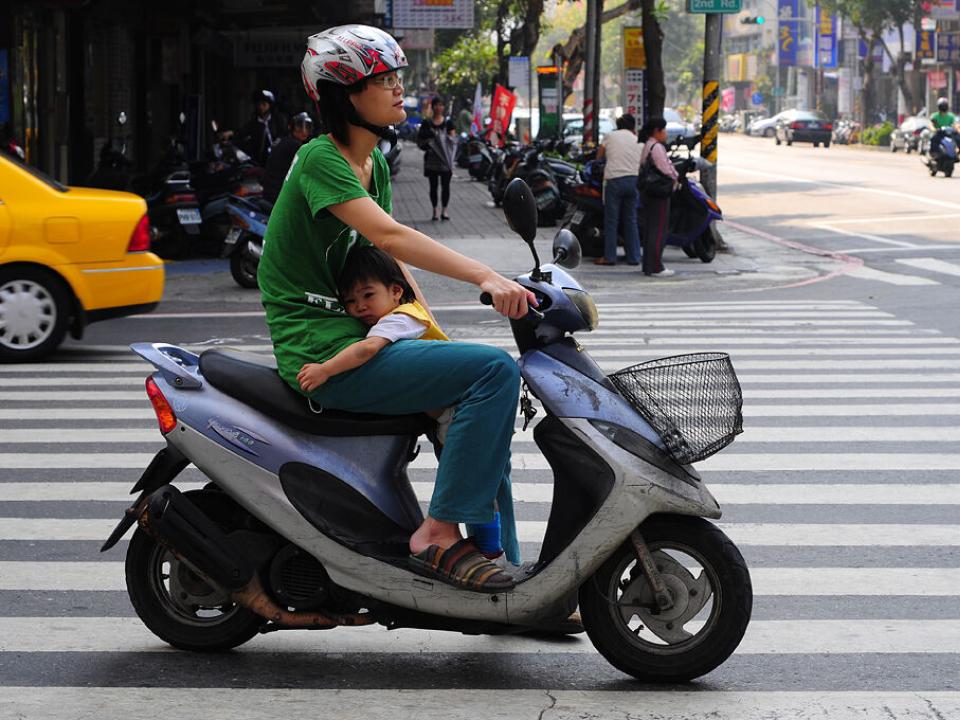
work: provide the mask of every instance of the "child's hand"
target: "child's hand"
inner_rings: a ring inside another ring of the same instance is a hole
[[[297,376],[298,381],[302,390],[306,393],[312,392],[326,382],[330,376],[323,368],[322,364],[316,363],[308,363],[303,366]]]

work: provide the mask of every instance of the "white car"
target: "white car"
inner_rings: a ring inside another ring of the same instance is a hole
[[[776,133],[776,127],[779,120],[788,114],[791,110],[786,110],[772,117],[758,119],[751,122],[747,129],[747,134],[753,136],[770,137],[774,137]]]

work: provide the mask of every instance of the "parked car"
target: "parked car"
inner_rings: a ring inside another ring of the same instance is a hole
[[[778,121],[776,128],[776,144],[780,145],[785,142],[789,146],[796,142],[811,142],[815,148],[822,144],[828,148],[832,140],[833,124],[824,113],[817,111],[806,111],[796,110],[788,113]]]
[[[666,128],[668,145],[676,142],[677,138],[682,137],[690,138],[697,134],[697,132],[693,124],[685,121],[676,110],[666,107],[663,116],[667,123]]]
[[[568,120],[564,120],[563,135],[563,140],[568,143],[573,139],[579,139],[583,137],[583,121],[582,116]],[[599,134],[599,138],[601,142],[606,134],[616,129],[614,121],[606,117],[600,117],[598,126]]]
[[[151,236],[146,203],[142,197],[126,192],[66,186],[24,163],[0,154],[0,362],[22,362],[38,360],[57,349],[68,331],[76,339],[81,338],[87,323],[150,311],[160,302],[164,284],[164,265],[161,259],[149,251]]]
[[[771,117],[759,118],[751,122],[747,128],[747,134],[752,136],[771,137],[775,137],[777,124],[784,116],[795,111],[792,110],[785,110]]]
[[[912,116],[905,119],[893,132],[891,136],[890,146],[891,152],[903,151],[908,154],[914,151],[919,151],[921,139],[926,129],[932,132],[933,126],[928,117]]]

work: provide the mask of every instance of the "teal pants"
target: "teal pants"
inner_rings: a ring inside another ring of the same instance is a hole
[[[385,347],[372,359],[361,367],[334,377],[313,393],[312,400],[320,406],[349,411],[401,415],[457,406],[440,459],[429,514],[433,519],[455,523],[480,524],[492,521],[496,502],[501,516],[501,541],[508,560],[519,564],[520,556],[513,506],[510,477],[510,443],[514,428],[519,392],[519,371],[516,363],[505,351],[484,345],[441,341],[401,340]]]

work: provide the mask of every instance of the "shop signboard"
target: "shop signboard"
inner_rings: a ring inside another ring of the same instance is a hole
[[[800,0],[778,0],[778,65],[783,66],[796,66],[798,58],[798,49],[800,42],[800,24],[798,18]]]
[[[472,29],[474,25],[474,0],[392,0],[392,17],[393,27],[412,28],[449,28]]]

